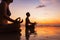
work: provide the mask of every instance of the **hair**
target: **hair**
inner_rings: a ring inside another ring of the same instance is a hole
[[[9,2],[7,1],[13,2],[13,0],[1,0],[7,2]]]
[[[30,16],[30,13],[28,12],[25,14],[28,16]]]
[[[9,0],[3,0],[1,1],[6,1],[7,2]]]

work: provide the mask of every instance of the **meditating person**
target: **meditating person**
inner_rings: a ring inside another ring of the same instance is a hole
[[[10,19],[11,13],[9,9],[9,6],[11,2],[12,4],[13,0],[1,0],[0,7],[0,26],[3,26],[0,28],[6,28],[6,27],[12,25],[10,23],[10,25],[8,23],[8,21],[14,22],[12,24],[14,23],[17,22],[22,23],[23,20],[20,22],[16,20],[13,20],[11,17]]]
[[[27,11],[26,16],[27,16],[25,20],[25,28],[26,26],[25,32],[26,40],[30,40],[29,39],[31,33],[35,33],[35,29],[34,31],[35,27],[35,21],[34,23],[30,22],[29,17],[30,17],[30,13],[28,12]]]
[[[20,23],[24,22],[22,21],[24,20],[20,21],[20,17],[14,20],[15,19],[10,18],[11,14],[10,9],[9,11],[9,6],[11,2],[12,4],[13,0],[1,0],[0,7],[0,40],[20,40],[20,34],[21,36],[20,31],[21,33],[20,27]],[[8,24],[8,20],[9,21],[13,22],[10,24]],[[2,33],[2,34],[1,35],[1,33]]]

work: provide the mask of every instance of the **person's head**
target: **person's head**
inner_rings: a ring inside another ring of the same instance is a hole
[[[1,0],[4,1],[8,3],[12,3],[14,1],[12,0]]]
[[[30,15],[29,11],[28,13],[27,11],[26,16],[29,17]]]

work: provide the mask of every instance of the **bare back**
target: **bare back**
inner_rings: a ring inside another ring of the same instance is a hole
[[[7,19],[4,17],[4,13],[5,15],[7,13],[6,8],[7,10],[7,6],[6,3],[1,3],[0,6],[0,24],[6,24],[7,23]]]

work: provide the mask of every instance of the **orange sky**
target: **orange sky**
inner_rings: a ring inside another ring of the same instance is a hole
[[[20,18],[24,19],[25,22],[26,15],[26,12],[30,12],[31,16],[30,15],[30,19],[32,22],[36,21],[38,23],[60,23],[60,1],[58,0],[52,0],[54,1],[50,0],[14,0],[14,1],[10,6],[11,14],[12,12],[11,18],[16,19],[18,17],[22,17]],[[42,3],[42,5],[46,5],[41,7],[40,7]],[[39,8],[36,8],[37,7]],[[23,23],[24,23],[24,22],[23,22]]]

